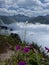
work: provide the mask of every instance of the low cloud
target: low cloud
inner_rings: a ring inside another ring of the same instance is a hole
[[[13,23],[15,24],[11,24],[8,26],[12,28],[16,30],[15,31],[13,31],[20,35],[21,39],[24,40],[24,35],[25,31],[24,33],[25,29],[26,27],[26,41],[28,42],[32,42],[33,41],[37,43],[38,45],[42,45],[42,47],[46,47],[45,46],[49,47],[49,25],[43,24],[27,24],[27,26],[23,23]],[[25,27],[25,28],[24,29],[24,27]]]

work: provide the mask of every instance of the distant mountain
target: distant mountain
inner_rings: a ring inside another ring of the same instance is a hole
[[[19,15],[12,16],[12,19],[13,17],[16,21],[21,22],[26,22],[24,21],[31,19],[27,16],[18,14]]]
[[[2,21],[7,24],[13,23],[16,22],[24,22],[28,21],[30,23],[38,23],[45,24],[49,24],[49,15],[43,16],[34,17],[30,17],[23,15],[17,14],[19,15],[9,16],[0,16],[0,21]]]
[[[29,23],[38,23],[45,24],[49,24],[49,17],[47,16],[39,16],[37,17],[31,18],[29,21]]]
[[[46,19],[49,19],[49,15],[48,15],[44,17],[48,18]]]
[[[19,15],[9,16],[0,16],[0,21],[2,21],[6,24],[8,24],[16,22],[26,22],[24,21],[29,20],[29,17],[28,16],[17,14]]]
[[[15,22],[15,20],[10,16],[0,16],[0,22],[2,22],[6,24],[9,24]]]

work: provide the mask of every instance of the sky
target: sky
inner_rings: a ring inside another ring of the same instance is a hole
[[[42,16],[40,15],[44,16],[49,14],[49,0],[0,0],[0,15],[5,15],[9,16],[7,15],[13,16],[14,15],[21,14],[31,17],[38,16]]]

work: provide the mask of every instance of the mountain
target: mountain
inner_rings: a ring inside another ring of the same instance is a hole
[[[17,14],[19,15],[9,16],[0,16],[0,21],[5,22],[3,23],[8,24],[16,22],[26,22],[24,21],[29,20],[29,17],[28,16]]]
[[[29,21],[29,23],[38,23],[45,24],[49,24],[49,17],[47,16],[39,16],[37,17],[31,18]]]
[[[48,18],[46,19],[49,19],[49,15],[48,15],[44,17]]]
[[[12,16],[12,19],[13,17],[16,21],[21,22],[26,22],[24,21],[31,19],[27,16],[18,14],[19,15]]]
[[[17,14],[19,15],[9,16],[0,16],[0,21],[5,22],[3,23],[8,24],[16,22],[24,22],[28,21],[30,23],[38,23],[45,24],[49,24],[49,15],[43,16],[32,17],[24,16],[26,15]]]
[[[10,16],[0,16],[0,22],[2,22],[6,24],[9,24],[15,22],[15,20]]]
[[[43,16],[31,17],[30,17],[23,15],[17,14],[19,15],[12,16],[16,21],[20,22],[24,22],[28,21],[30,23],[38,23],[45,24],[49,24],[49,15]]]

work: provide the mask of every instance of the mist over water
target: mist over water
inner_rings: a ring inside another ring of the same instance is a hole
[[[41,47],[46,47],[44,46],[49,47],[49,25],[43,24],[30,24],[32,23],[28,24],[25,24],[21,22],[22,23],[14,23],[9,25],[9,27],[14,29],[14,32],[18,33],[23,41],[24,39],[25,30],[26,30],[26,34],[25,39],[26,41],[31,43],[32,41],[38,43],[36,44],[43,46]]]

